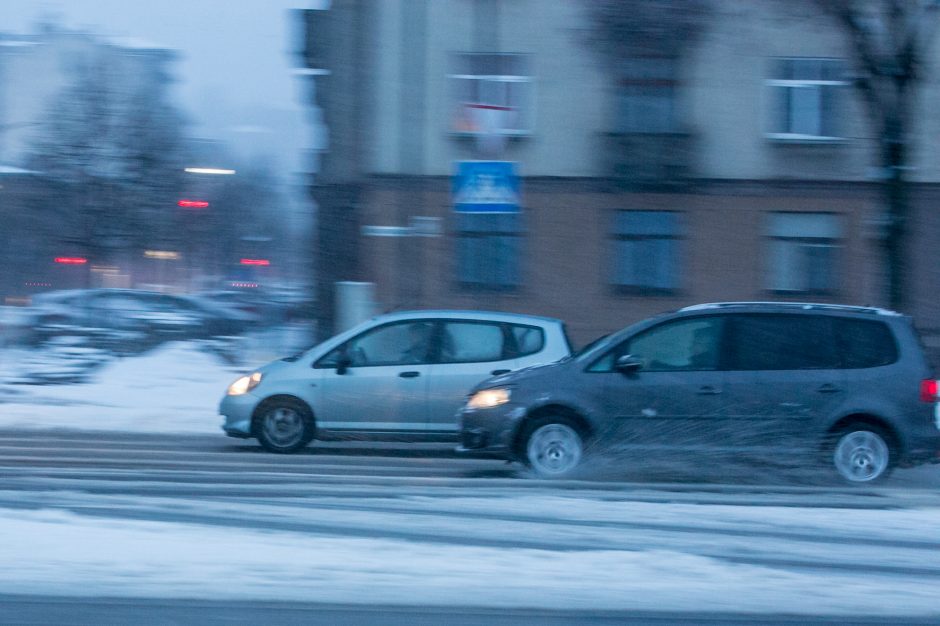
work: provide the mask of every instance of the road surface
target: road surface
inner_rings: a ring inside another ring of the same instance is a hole
[[[618,459],[577,480],[537,481],[518,465],[456,457],[447,445],[339,443],[314,445],[298,455],[267,455],[255,443],[218,437],[48,431],[0,432],[0,511],[24,514],[56,512],[86,519],[279,533],[334,542],[361,540],[395,542],[437,550],[489,550],[488,554],[643,554],[654,550],[735,568],[854,583],[860,577],[874,590],[940,585],[940,467],[901,470],[878,487],[849,487],[767,467],[743,469],[715,464],[625,469]],[[881,613],[874,616],[863,598],[856,613],[843,606],[836,616],[798,610],[794,616],[772,604],[722,610],[677,610],[671,605],[617,610],[603,607],[575,606],[566,611],[549,598],[544,605],[483,607],[475,595],[464,607],[423,597],[420,589],[401,601],[372,603],[218,598],[131,597],[65,588],[64,593],[40,586],[38,597],[32,590],[0,596],[0,623],[296,623],[407,624],[534,623],[731,623],[940,623],[940,600],[911,616],[903,596],[886,592]]]

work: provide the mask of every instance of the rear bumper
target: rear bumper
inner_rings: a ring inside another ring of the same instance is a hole
[[[926,436],[916,437],[910,440],[903,456],[900,460],[900,465],[905,466],[912,466],[930,463],[935,464],[940,463],[940,432]]]

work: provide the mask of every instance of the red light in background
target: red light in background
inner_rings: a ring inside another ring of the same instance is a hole
[[[923,402],[929,402],[931,403],[940,401],[940,383],[935,379],[926,379],[921,381],[920,398]]]
[[[73,265],[86,264],[88,259],[82,257],[57,257],[54,259],[55,263]]]
[[[178,201],[178,206],[184,208],[205,208],[209,207],[209,202],[205,201],[191,200],[187,199],[183,199]]]
[[[250,259],[244,258],[239,261],[243,265],[266,266],[270,266],[270,261],[267,259]]]

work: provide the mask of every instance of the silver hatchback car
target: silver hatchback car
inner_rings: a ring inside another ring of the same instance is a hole
[[[572,353],[562,321],[527,315],[471,311],[427,310],[380,315],[299,355],[276,361],[234,382],[221,402],[220,412],[225,418],[222,428],[230,437],[257,438],[263,447],[272,452],[289,453],[301,449],[314,439],[369,438],[417,441],[456,438],[458,429],[456,416],[470,389],[484,379],[533,365],[551,363]]]

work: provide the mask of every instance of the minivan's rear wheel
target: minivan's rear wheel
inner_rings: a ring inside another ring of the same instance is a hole
[[[306,406],[297,401],[286,398],[266,402],[261,408],[257,417],[256,430],[256,435],[261,445],[268,451],[278,453],[292,453],[306,446],[314,437],[315,429],[312,416]]]
[[[525,443],[526,459],[533,470],[540,476],[548,478],[565,476],[580,464],[584,451],[584,439],[572,423],[563,418],[547,418],[539,421],[532,426]]]
[[[832,459],[836,470],[843,479],[852,483],[872,482],[887,477],[894,461],[888,438],[882,430],[874,426],[860,425],[851,426],[837,434],[832,453]]]

